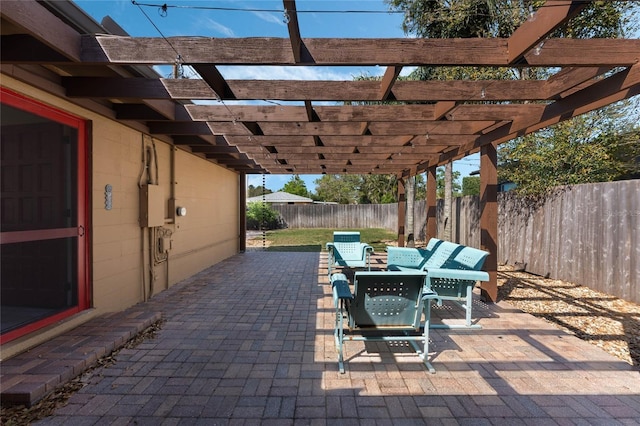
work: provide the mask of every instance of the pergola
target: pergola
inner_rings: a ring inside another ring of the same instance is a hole
[[[87,34],[80,37],[64,23],[38,26],[38,10],[21,2],[2,2],[2,67],[18,64],[40,64],[59,75],[66,98],[99,103],[106,113],[230,169],[246,179],[246,174],[394,174],[400,179],[399,244],[404,240],[404,178],[427,172],[427,236],[435,236],[435,168],[478,151],[481,155],[482,246],[492,254],[485,265],[493,280],[482,290],[489,299],[496,300],[497,240],[496,149],[499,144],[640,93],[640,39],[552,39],[549,34],[577,15],[589,3],[582,0],[549,0],[507,39],[373,39],[301,38],[295,0],[282,1],[288,17],[288,38],[129,37],[109,18],[101,26],[112,34]],[[385,66],[384,76],[379,80],[341,81],[267,80],[227,80],[217,67],[223,65],[248,66]],[[553,67],[558,71],[546,80],[426,81],[397,81],[403,66],[457,66],[461,65],[484,67]],[[201,78],[161,78],[148,67],[155,65],[191,65]],[[298,101],[298,105],[276,105],[280,101]],[[36,29],[34,34],[22,33],[21,28]],[[271,101],[267,105],[248,101]]]

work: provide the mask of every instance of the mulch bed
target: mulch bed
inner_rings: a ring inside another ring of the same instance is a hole
[[[563,281],[545,278],[516,270],[508,266],[500,266],[498,273],[498,300],[503,300],[517,308],[534,316],[543,318],[569,333],[573,334],[640,369],[640,305],[576,284]]]

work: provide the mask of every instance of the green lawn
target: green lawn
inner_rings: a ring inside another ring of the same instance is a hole
[[[333,233],[336,229],[313,228],[315,229],[289,229],[266,231],[266,240],[270,242],[269,251],[305,251],[318,252],[326,250],[326,243],[333,241]],[[340,229],[340,231],[359,231],[361,235],[361,241],[370,244],[377,251],[382,251],[387,245],[387,241],[397,241],[397,234],[383,229],[372,228],[374,229]],[[255,238],[261,240],[262,236]]]

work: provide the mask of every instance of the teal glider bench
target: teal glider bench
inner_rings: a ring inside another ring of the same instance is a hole
[[[416,270],[426,270],[429,268],[437,268],[444,267],[449,259],[460,250],[463,246],[450,242],[432,238],[425,248],[394,247],[389,245],[387,248],[387,270],[399,271]]]
[[[353,231],[337,231],[333,233],[333,241],[326,244],[328,255],[328,273],[331,277],[332,269],[336,267],[359,268],[365,268],[370,271],[370,257],[374,250],[373,247],[360,241],[360,232]]]
[[[353,293],[351,292],[347,278],[343,273],[334,273],[330,279],[332,287],[336,317],[334,333],[338,357],[339,372],[345,373],[343,349],[345,341],[411,341],[431,373],[436,372],[428,361],[428,329],[423,326],[421,322],[423,311],[423,293],[427,273],[422,271],[400,271],[396,272],[378,271],[356,271],[354,275]],[[420,348],[416,342],[423,343]]]
[[[489,281],[489,274],[481,270],[489,253],[481,250],[446,241],[435,239],[431,239],[425,250],[421,249],[387,246],[387,269],[391,271],[407,271],[414,270],[427,272],[425,292],[437,295],[436,299],[441,304],[443,300],[453,301],[465,309],[465,328],[480,328],[472,325],[472,293],[477,281]],[[455,328],[458,326],[448,325],[432,325],[431,328]]]
[[[429,360],[429,329],[434,328],[459,329],[480,329],[481,325],[471,325],[471,307],[472,289],[477,281],[488,281],[489,277],[486,272],[458,269],[434,268],[428,271],[356,271],[352,293],[346,275],[339,273],[332,274],[330,278],[335,308],[336,312],[334,334],[338,356],[339,372],[344,373],[344,360],[343,349],[345,341],[410,341],[430,372],[436,373]],[[431,303],[442,305],[443,300],[465,301],[464,305],[467,315],[465,325],[431,324]],[[461,264],[468,261],[473,261],[475,253],[461,250],[454,260]]]

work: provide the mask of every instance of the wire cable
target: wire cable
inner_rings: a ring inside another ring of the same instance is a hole
[[[134,0],[131,0],[133,4],[140,6],[157,8],[165,12],[170,8],[179,9],[205,10],[222,11],[252,12],[283,13],[282,9],[247,8],[211,6],[183,5],[170,5],[166,3],[162,4],[146,3],[140,3]],[[371,10],[301,10],[297,9],[295,13],[351,13],[374,14],[390,14],[388,13],[405,14],[401,11]]]

